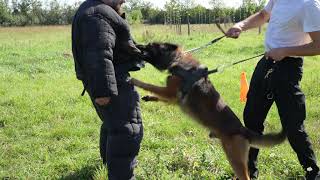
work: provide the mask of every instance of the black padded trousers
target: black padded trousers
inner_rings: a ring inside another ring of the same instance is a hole
[[[246,127],[258,133],[262,134],[264,129],[264,122],[268,112],[274,101],[276,104],[282,125],[287,134],[288,140],[291,146],[296,153],[300,163],[306,171],[310,167],[315,171],[319,171],[316,161],[315,155],[310,142],[303,123],[306,117],[305,97],[299,86],[302,76],[302,71],[303,59],[299,58],[294,58],[288,57],[281,61],[274,64],[273,61],[262,58],[257,65],[251,79],[249,91],[247,97],[247,101],[244,112],[244,122]],[[249,160],[248,164],[250,172],[250,175],[254,177],[257,172],[257,158],[259,150],[257,149],[251,148],[249,154]]]
[[[127,77],[123,77],[118,79],[117,78],[118,96],[112,97],[109,105],[103,107],[96,104],[92,98],[91,99],[102,122],[100,134],[100,154],[104,164],[106,164],[108,169],[108,180],[123,180],[134,179],[134,171],[137,161],[136,159],[140,149],[140,144],[143,137],[143,128],[140,108],[139,95],[134,86],[127,82]]]

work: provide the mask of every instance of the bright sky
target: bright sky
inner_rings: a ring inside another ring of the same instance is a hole
[[[230,6],[236,7],[240,6],[240,5],[242,2],[242,0],[223,0],[225,4],[225,5]],[[163,7],[167,0],[145,0],[150,2],[156,6],[161,8],[162,7]],[[208,4],[209,0],[195,0],[196,2],[197,3],[202,5],[206,7],[210,6]],[[64,3],[73,4],[74,2],[83,1],[81,0],[57,0],[61,3]],[[41,1],[45,1],[47,0],[43,0]]]

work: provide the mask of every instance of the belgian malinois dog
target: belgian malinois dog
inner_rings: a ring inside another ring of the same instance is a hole
[[[241,180],[250,180],[247,165],[249,147],[270,147],[281,143],[287,138],[283,129],[280,133],[260,135],[250,130],[243,126],[239,119],[231,109],[225,103],[204,72],[200,77],[199,72],[204,69],[199,62],[189,55],[185,54],[178,45],[166,43],[151,43],[145,46],[141,45],[138,46],[145,60],[161,71],[167,70],[170,74],[167,78],[166,87],[161,87],[146,83],[133,78],[130,80],[134,85],[152,93],[156,96],[147,96],[142,99],[149,101],[162,101],[177,103],[183,111],[209,129],[214,136],[220,140],[226,155],[237,177]],[[193,76],[199,76],[198,78],[193,78]]]

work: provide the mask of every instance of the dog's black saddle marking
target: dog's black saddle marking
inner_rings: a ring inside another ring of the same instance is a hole
[[[181,78],[183,82],[180,88],[180,90],[182,93],[182,97],[183,97],[190,91],[194,84],[202,78],[207,77],[208,75],[208,68],[204,66],[200,66],[196,68],[192,67],[188,67],[184,68],[180,66],[176,65],[178,66],[173,66],[168,69],[171,74],[174,75],[175,75]]]

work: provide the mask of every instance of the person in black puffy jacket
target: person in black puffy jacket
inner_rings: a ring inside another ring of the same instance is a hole
[[[140,110],[139,99],[139,95],[133,86],[128,81],[130,76],[129,72],[138,70],[145,65],[139,58],[140,50],[136,47],[134,42],[131,37],[129,27],[126,21],[120,14],[120,8],[125,0],[86,0],[80,6],[74,17],[72,28],[72,47],[77,78],[83,82],[85,89],[88,93],[92,101],[97,113],[102,121],[100,136],[100,154],[104,164],[106,164],[108,169],[108,178],[111,180],[134,179],[134,175],[133,170],[136,165],[136,161],[143,135],[143,128]]]

